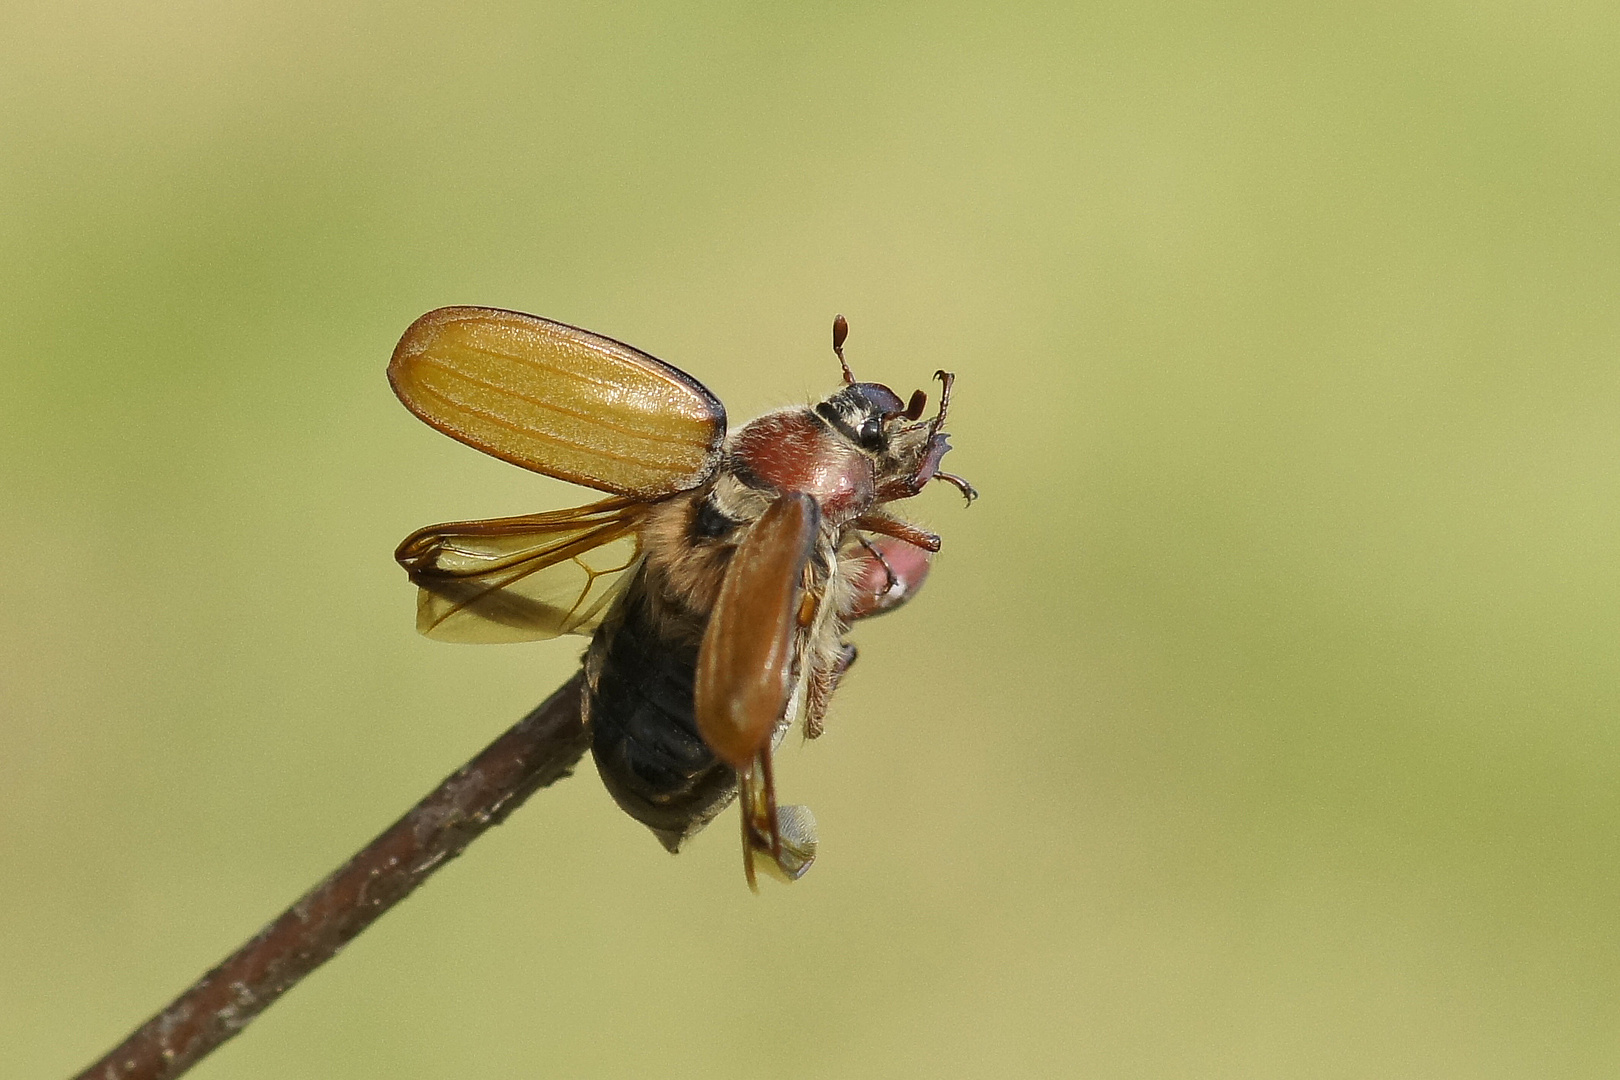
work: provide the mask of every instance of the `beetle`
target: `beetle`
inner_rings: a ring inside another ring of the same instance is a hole
[[[949,447],[945,423],[954,376],[941,370],[938,412],[924,420],[928,395],[920,389],[904,402],[886,385],[856,381],[844,357],[848,321],[834,318],[833,344],[844,385],[819,403],[771,411],[729,434],[722,403],[692,376],[624,343],[534,315],[481,307],[444,307],[410,325],[393,353],[387,376],[401,403],[429,425],[481,451],[533,471],[603,491],[609,497],[582,507],[524,516],[428,526],[406,537],[394,555],[418,589],[417,628],[428,637],[463,642],[519,641],[589,633],[583,712],[598,770],[616,802],[674,852],[740,794],[745,876],[756,891],[755,864],[786,881],[802,876],[816,856],[815,823],[806,807],[776,805],[772,751],[801,712],[807,738],[820,735],[831,696],[857,653],[843,638],[851,621],[895,609],[920,588],[941,539],[889,513],[885,504],[915,496],[932,480],[952,484],[970,504],[978,494],[966,480],[938,468]]]

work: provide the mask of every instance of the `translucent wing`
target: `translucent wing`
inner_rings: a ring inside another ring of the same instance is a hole
[[[429,638],[464,643],[495,643],[546,639],[568,633],[589,633],[601,620],[639,555],[638,526],[646,504],[635,500],[614,498],[579,508],[527,516],[434,525],[411,534],[394,554],[418,588],[417,629]]]
[[[616,494],[651,500],[693,488],[709,477],[718,466],[726,426],[724,407],[701,383],[672,366],[618,341],[532,315],[480,307],[447,307],[423,315],[403,334],[387,371],[395,393],[410,410],[433,427],[480,450],[533,471]]]

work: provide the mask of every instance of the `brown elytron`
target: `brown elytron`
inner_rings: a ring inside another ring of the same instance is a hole
[[[714,472],[725,431],[724,407],[700,383],[673,367],[620,342],[531,315],[488,308],[450,307],[427,313],[408,329],[394,351],[388,374],[396,394],[417,416],[450,436],[511,463],[569,481],[639,499],[653,499],[689,489]]]
[[[470,642],[518,641],[590,632],[583,709],[599,771],[615,800],[673,851],[741,794],[746,877],[753,886],[755,863],[788,880],[803,874],[815,856],[815,823],[806,808],[776,805],[771,753],[793,718],[803,714],[807,736],[819,735],[831,696],[856,652],[843,638],[850,621],[898,608],[921,585],[940,540],[883,509],[939,478],[957,487],[970,503],[977,494],[966,481],[938,469],[949,446],[943,426],[954,377],[942,371],[940,410],[926,420],[923,390],[904,402],[886,385],[856,382],[842,354],[848,323],[834,320],[834,349],[843,367],[844,386],[818,404],[769,412],[727,437],[724,408],[696,379],[636,349],[574,327],[510,311],[457,306],[432,312],[413,323],[395,351],[388,376],[401,401],[425,422],[476,448],[534,471],[596,488],[615,496],[574,510],[422,528],[402,542],[395,556],[419,588],[418,629],[437,639]]]
[[[804,825],[808,812],[795,807],[797,820],[791,830],[781,824],[770,778],[772,739],[780,720],[787,714],[794,686],[796,644],[800,633],[815,622],[815,603],[805,605],[804,577],[820,531],[821,515],[816,500],[801,492],[779,496],[756,522],[732,555],[699,650],[694,690],[694,711],[697,730],[708,747],[739,775],[742,795],[745,872],[751,887],[754,883],[754,852],[769,853],[773,865],[793,878],[804,872],[814,855],[813,824]]]
[[[723,760],[739,771],[750,767],[789,702],[793,686],[794,646],[804,588],[802,579],[820,529],[820,512],[813,498],[795,492],[778,498],[761,516],[732,555],[700,648],[693,705],[703,740]]]

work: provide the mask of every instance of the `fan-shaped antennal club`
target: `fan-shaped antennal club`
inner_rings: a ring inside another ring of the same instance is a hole
[[[844,379],[846,385],[853,384],[855,380],[843,354],[843,346],[848,335],[849,329],[847,321],[842,314],[838,314],[834,317],[832,334],[833,344],[833,350],[841,365]]]

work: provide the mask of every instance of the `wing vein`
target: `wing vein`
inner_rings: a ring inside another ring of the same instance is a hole
[[[572,379],[611,391],[621,390],[621,384],[616,380],[598,377],[564,367],[535,358],[504,352],[467,343],[460,343],[457,350],[486,357],[534,367],[549,373]],[[605,351],[593,350],[596,358],[623,365],[627,359]],[[430,361],[439,362],[436,357],[418,356],[418,362]]]
[[[650,471],[672,474],[692,472],[692,465],[679,463],[673,464],[641,458],[634,458],[605,451],[598,447],[550,433],[543,433],[517,424],[493,414],[464,404],[430,387],[420,386],[418,392],[432,396],[481,420],[539,442],[549,442],[577,451],[583,451],[594,457],[627,462]],[[543,472],[548,469],[538,466],[529,466]]]
[[[587,422],[594,426],[621,432],[626,435],[652,442],[669,443],[691,447],[695,442],[691,437],[679,435],[662,435],[614,422],[604,417],[565,407],[559,404],[519,392],[486,379],[471,375],[439,359],[422,359],[420,364],[433,367],[471,384],[496,392],[499,396],[519,400],[539,408]],[[441,399],[481,415],[489,415],[428,386],[423,386],[430,392],[438,393]]]

